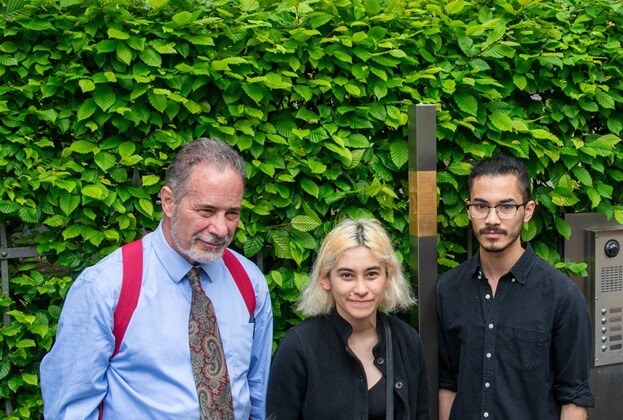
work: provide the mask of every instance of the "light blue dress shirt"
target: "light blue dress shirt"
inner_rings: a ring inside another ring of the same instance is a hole
[[[127,329],[118,354],[110,360],[114,348],[113,315],[120,293],[122,273],[121,251],[117,250],[92,267],[85,269],[72,286],[66,298],[59,322],[55,344],[42,361],[40,377],[46,419],[98,419],[98,407],[103,400],[103,419],[158,419],[199,418],[199,404],[192,371],[188,341],[188,323],[191,301],[191,287],[184,275],[193,267],[170,247],[164,237],[161,224],[158,229],[143,238],[144,264],[142,285],[138,303]],[[248,310],[234,280],[221,259],[213,263],[203,265],[202,286],[214,305],[221,335],[231,384],[236,419],[261,419],[265,417],[265,399],[272,345],[272,309],[266,280],[258,267],[244,257],[236,254],[250,277],[256,297],[255,322],[250,324]]]

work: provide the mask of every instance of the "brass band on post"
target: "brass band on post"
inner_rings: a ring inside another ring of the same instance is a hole
[[[409,234],[418,237],[435,237],[437,233],[437,224],[436,175],[436,171],[415,171],[409,170]]]

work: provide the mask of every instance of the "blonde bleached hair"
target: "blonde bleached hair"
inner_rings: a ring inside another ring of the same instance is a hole
[[[321,286],[320,279],[328,277],[331,270],[337,265],[337,261],[343,253],[362,246],[368,248],[372,254],[385,268],[387,279],[387,283],[381,309],[388,312],[406,309],[416,303],[410,287],[405,278],[388,234],[379,221],[375,219],[344,219],[326,235],[321,246],[308,282],[304,287],[297,303],[297,309],[307,316],[312,316],[329,313],[335,304],[332,293]]]

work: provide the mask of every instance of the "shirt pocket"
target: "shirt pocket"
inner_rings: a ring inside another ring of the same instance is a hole
[[[234,370],[234,377],[240,378],[248,375],[252,355],[252,351],[254,327],[254,323],[247,323],[243,324],[227,324],[223,326],[225,339],[230,343],[230,347],[234,350],[228,354],[228,366]]]
[[[542,364],[543,352],[546,340],[546,334],[540,331],[536,330],[506,325],[504,332],[502,360],[511,366],[522,371],[529,371],[537,368]]]

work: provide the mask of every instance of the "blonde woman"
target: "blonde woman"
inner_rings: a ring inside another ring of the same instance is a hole
[[[380,223],[373,219],[346,219],[334,228],[323,241],[309,281],[302,293],[297,308],[309,318],[287,332],[275,354],[270,372],[267,397],[267,417],[274,419],[429,419],[429,397],[423,352],[419,336],[413,328],[397,318],[381,313],[405,309],[413,305],[414,301],[387,233]]]

